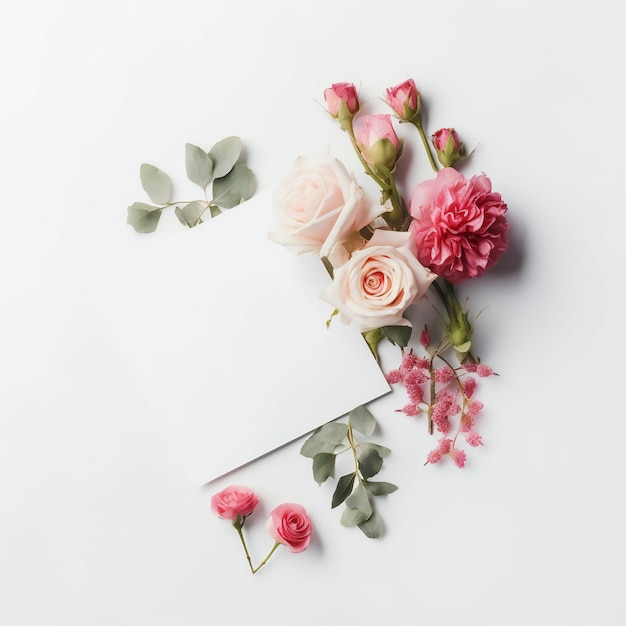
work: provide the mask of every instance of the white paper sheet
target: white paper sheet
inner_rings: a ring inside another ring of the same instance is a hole
[[[120,245],[117,262],[103,282],[108,285],[104,316],[111,330],[111,339],[154,414],[155,420],[192,479],[200,484],[214,479],[281,446],[389,391],[389,387],[358,330],[335,319],[328,330],[325,323],[333,310],[317,296],[330,279],[317,256],[298,257],[266,238],[271,226],[268,195],[259,196],[191,230],[159,228],[153,235],[129,234]]]

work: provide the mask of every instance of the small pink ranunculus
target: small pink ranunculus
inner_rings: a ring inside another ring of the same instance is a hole
[[[309,544],[312,531],[312,523],[304,507],[298,504],[286,503],[278,506],[271,513],[266,526],[268,532],[275,541],[288,547],[290,551],[295,553],[304,551]]]
[[[220,517],[227,520],[234,521],[240,516],[245,517],[251,514],[258,504],[259,500],[252,490],[247,487],[237,486],[233,485],[228,487],[211,497],[211,510]]]
[[[467,279],[479,276],[495,264],[507,247],[509,226],[505,216],[507,206],[498,193],[492,192],[491,180],[484,174],[467,179],[453,168],[444,168],[438,172],[436,177],[422,182],[415,188],[410,203],[409,210],[413,218],[410,228],[417,246],[417,257],[422,264],[452,283],[459,283]]]
[[[387,209],[379,205],[371,205],[354,177],[339,160],[332,158],[315,158],[299,157],[296,161],[294,170],[277,188],[273,197],[274,212],[276,227],[270,234],[270,239],[286,247],[296,254],[316,252],[321,256],[330,257],[336,245],[343,243]]]
[[[359,102],[357,92],[353,83],[337,83],[324,90],[324,96],[330,115],[335,118],[352,117],[359,109]]]
[[[398,158],[400,149],[400,142],[394,129],[390,115],[384,114],[366,115],[356,118],[354,125],[354,131],[357,144],[366,162],[373,166],[386,168],[392,170]]]
[[[413,79],[407,79],[406,81],[386,90],[386,101],[400,119],[405,120],[409,120],[414,117],[420,108],[420,94]]]
[[[335,307],[341,314],[342,321],[354,323],[363,332],[387,326],[411,324],[402,316],[410,305],[425,294],[436,275],[421,265],[415,256],[414,241],[409,233],[388,231],[377,229],[373,236],[363,249],[356,251],[345,264],[335,269],[333,281],[321,297]]]

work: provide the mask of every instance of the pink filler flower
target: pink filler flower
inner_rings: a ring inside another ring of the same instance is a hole
[[[285,545],[290,551],[295,553],[304,551],[309,544],[312,531],[312,526],[311,521],[304,507],[298,504],[286,503],[278,506],[271,513],[267,523],[267,530],[271,537],[278,543]]]
[[[444,168],[437,173],[436,178],[422,182],[415,189],[410,202],[409,210],[414,219],[409,230],[414,235],[417,245],[417,259],[426,267],[452,283],[459,283],[467,279],[479,276],[495,264],[507,247],[509,225],[505,217],[507,206],[498,193],[492,192],[491,180],[484,174],[467,179],[453,168]]]

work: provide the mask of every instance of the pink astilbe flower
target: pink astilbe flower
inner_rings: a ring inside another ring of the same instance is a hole
[[[465,464],[466,460],[466,453],[461,450],[457,450],[453,448],[449,453],[451,457],[459,468],[463,468]]]
[[[402,380],[402,375],[400,371],[401,370],[395,369],[397,370],[391,370],[391,371],[387,373],[385,377],[387,382],[390,384],[396,384],[401,382]]]
[[[431,340],[429,332],[427,327],[425,326],[423,330],[420,335],[420,340],[419,338],[420,343],[424,348],[428,348],[431,344]]]
[[[440,384],[446,384],[450,383],[453,379],[455,375],[454,371],[449,365],[444,365],[434,371],[434,377],[436,382]]]
[[[476,368],[476,371],[479,377],[487,377],[495,374],[491,367],[482,364],[478,364]]]
[[[441,452],[437,449],[432,451],[427,455],[427,463],[431,463],[433,464],[437,463],[441,460],[442,456]]]
[[[475,378],[469,377],[462,382],[462,386],[463,392],[467,398],[471,398],[476,388],[477,384]]]
[[[470,446],[475,447],[483,445],[482,437],[474,430],[470,430],[465,436],[466,441]]]
[[[420,411],[417,405],[417,403],[412,403],[405,405],[401,410],[400,408],[400,412],[404,413],[405,415],[413,417],[418,415]]]

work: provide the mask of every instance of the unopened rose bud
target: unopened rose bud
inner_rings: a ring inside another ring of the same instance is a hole
[[[359,102],[357,92],[355,86],[351,83],[337,83],[328,88],[324,92],[324,96],[330,115],[334,118],[338,120],[343,128],[350,123],[350,121],[359,110]]]
[[[420,109],[420,94],[413,79],[408,79],[402,83],[386,90],[386,102],[393,110],[398,118],[404,121],[408,121],[417,115]]]
[[[459,139],[457,132],[452,128],[443,128],[432,134],[432,141],[436,151],[438,159],[444,167],[452,167],[458,161],[466,156],[465,146]]]
[[[356,119],[354,130],[357,144],[366,162],[376,168],[392,171],[401,152],[401,144],[394,130],[390,115],[380,114],[360,117]]]

